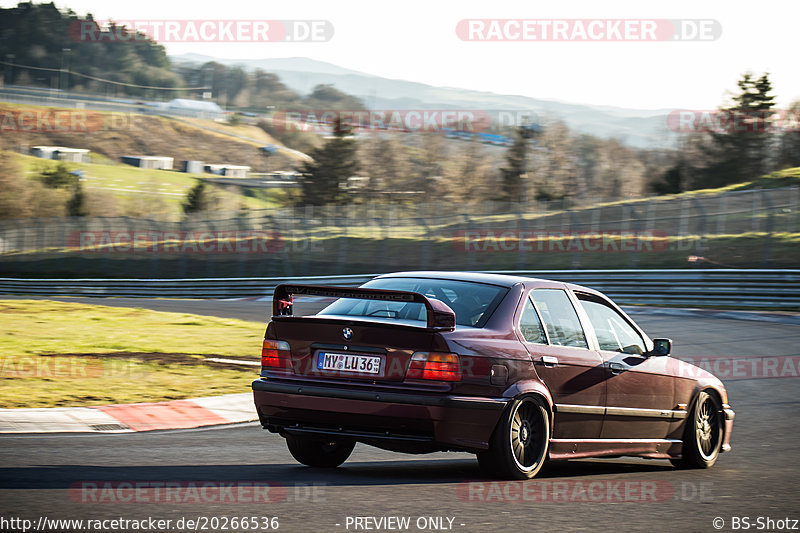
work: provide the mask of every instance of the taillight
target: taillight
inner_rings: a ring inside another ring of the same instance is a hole
[[[462,377],[459,358],[457,354],[450,353],[428,352],[415,352],[412,356],[411,361],[406,376],[407,378],[416,379],[447,381],[460,381]]]
[[[292,362],[289,342],[264,339],[262,347],[261,360],[261,364],[262,368],[292,370]]]

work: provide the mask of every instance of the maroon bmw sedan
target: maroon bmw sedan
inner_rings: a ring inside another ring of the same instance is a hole
[[[598,291],[567,283],[503,275],[443,272],[408,272],[380,276],[357,288],[282,284],[274,290],[273,313],[263,341],[261,377],[252,384],[257,412],[263,428],[285,437],[290,454],[299,462],[314,467],[336,467],[346,460],[358,442],[397,452],[463,451],[476,454],[481,467],[489,476],[517,479],[533,478],[546,460],[594,457],[635,456],[668,459],[678,467],[710,468],[721,452],[728,451],[734,415],[721,380],[698,368],[670,357],[670,339],[651,339],[617,306]],[[337,299],[314,316],[292,316],[293,296],[322,296]]]

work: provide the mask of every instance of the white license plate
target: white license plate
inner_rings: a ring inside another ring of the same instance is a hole
[[[366,374],[380,374],[381,358],[377,356],[373,356],[324,352],[319,352],[318,357],[317,368],[320,370]]]

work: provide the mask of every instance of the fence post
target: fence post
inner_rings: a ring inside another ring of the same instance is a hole
[[[564,232],[567,237],[567,242],[569,247],[575,234],[576,233],[580,234],[579,230],[576,231],[578,224],[576,224],[576,216],[574,212],[570,207],[566,211],[569,222],[566,231]],[[572,252],[571,263],[571,270],[580,269],[581,265],[581,261],[580,254],[583,252],[580,250],[576,250]]]
[[[639,254],[641,243],[642,234],[641,223],[641,218],[633,205],[629,205],[627,210],[629,218],[626,218],[625,223],[627,226],[629,222],[632,222],[632,230],[628,227],[634,237],[635,247],[632,253],[630,263],[630,268],[635,269],[638,265]]]
[[[757,193],[752,195],[753,199],[752,213],[758,213],[761,209],[761,196]],[[755,233],[759,232],[760,228],[760,217],[756,216],[751,217],[752,223],[751,229]]]
[[[380,249],[381,251],[376,258],[374,271],[379,272],[385,271],[384,269],[388,267],[387,258],[388,258],[389,236],[390,236],[389,229],[384,223],[385,219],[381,217],[377,217],[372,220],[382,231],[383,236],[382,236]]]
[[[278,251],[273,253],[280,256],[283,267],[283,275],[289,277],[294,275],[294,270],[293,259],[286,241],[283,236],[285,225],[281,224],[282,219],[277,220],[271,215],[267,215],[265,218],[269,220],[269,229],[268,231],[272,240],[280,238],[281,245]],[[310,247],[310,241],[307,241],[308,246]]]
[[[717,210],[717,221],[716,234],[719,236],[724,235],[727,220],[727,213],[728,193],[722,193],[717,200],[718,205]]]
[[[766,221],[765,230],[766,234],[764,241],[762,252],[762,268],[768,268],[771,260],[771,252],[774,227],[774,207],[769,197],[767,190],[761,190],[762,202],[764,204],[766,212]]]
[[[795,232],[798,224],[797,223],[800,218],[800,187],[792,187],[790,190],[790,208],[793,216],[788,217],[786,232],[791,233]]]
[[[215,241],[218,243],[215,246],[215,253],[209,255],[205,261],[207,265],[207,273],[206,277],[210,278],[214,278],[216,260],[219,256],[218,237],[218,227],[214,220],[208,220],[207,225],[210,229],[209,234],[215,237]],[[199,245],[199,249],[202,251],[205,245],[203,241]]]
[[[422,270],[426,270],[429,268],[431,243],[432,237],[430,229],[426,222],[425,218],[417,216],[416,223],[424,228],[423,240],[420,253],[419,268]]]
[[[345,273],[349,237],[350,213],[345,212],[345,224],[341,225],[339,217],[337,217],[337,223],[340,227],[341,231],[343,228],[343,234],[339,232],[339,251],[337,265],[337,272],[340,276]]]
[[[180,278],[185,278],[187,270],[187,255],[184,249],[179,254],[178,262],[177,275]],[[178,233],[181,239],[185,241],[186,237],[186,220],[184,217],[179,223],[179,228]]]
[[[246,230],[251,229],[247,223],[248,217],[239,215],[235,220],[235,228],[233,240],[233,247],[234,251],[233,253],[236,258],[237,270],[237,277],[245,277],[246,267],[246,259],[247,254],[236,253],[236,242],[240,233]]]
[[[526,230],[530,228],[529,220],[521,216],[517,224],[517,243],[518,247],[517,254],[517,270],[521,270],[525,268],[526,251],[523,245],[523,234],[528,232]]]
[[[159,231],[159,227],[156,223],[158,222],[151,219],[148,221],[150,226],[148,229],[152,231],[148,239],[151,243],[152,249],[150,264],[151,277],[155,278],[160,277],[159,272],[159,248],[162,246],[164,235],[163,231]]]
[[[698,256],[703,256],[703,255],[707,249],[706,244],[707,237],[706,236],[707,232],[706,227],[706,213],[700,202],[697,198],[691,198],[691,201],[695,207],[699,217],[696,230],[697,234],[699,237],[696,243],[695,252]]]
[[[467,251],[467,270],[473,270],[475,264],[476,258],[474,253]],[[470,231],[473,229],[474,225],[473,221],[470,216],[466,214],[462,214],[467,226],[467,230]]]

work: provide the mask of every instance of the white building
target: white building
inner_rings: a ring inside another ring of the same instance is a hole
[[[239,178],[246,178],[251,168],[250,166],[246,166],[223,164],[205,164],[205,171],[209,173],[221,176]]]
[[[82,149],[53,146],[36,146],[31,148],[31,155],[40,158],[79,163],[84,162],[90,162],[89,153],[89,149]]]
[[[171,170],[173,167],[173,163],[174,159],[172,157],[152,156],[142,156],[138,155],[134,156],[130,155],[123,155],[121,158],[122,162],[136,167],[148,169],[154,169]]]

